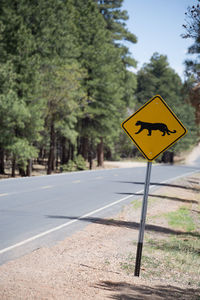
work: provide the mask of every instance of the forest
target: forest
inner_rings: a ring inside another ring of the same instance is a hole
[[[137,43],[137,37],[127,29],[128,12],[122,9],[123,0],[1,0],[0,11],[0,168],[0,174],[6,174],[6,169],[10,168],[10,174],[13,178],[17,174],[30,177],[35,163],[45,166],[47,174],[64,171],[82,170],[88,168],[92,169],[95,160],[98,166],[103,166],[104,159],[113,160],[140,156],[138,150],[122,131],[120,124],[127,117],[156,94],[160,94],[183,123],[188,130],[188,134],[170,150],[174,155],[191,148],[199,141],[199,124],[200,74],[199,70],[200,36],[200,17],[199,0],[197,5],[190,7],[186,13],[187,22],[183,26],[183,38],[192,38],[194,42],[188,50],[196,58],[185,62],[186,81],[182,82],[181,78],[170,66],[166,56],[158,53],[153,53],[151,59],[136,74],[130,70],[138,65],[130,53],[126,43]]]

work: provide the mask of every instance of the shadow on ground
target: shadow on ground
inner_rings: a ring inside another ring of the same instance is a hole
[[[173,300],[177,299],[186,300],[195,300],[200,299],[200,289],[181,288],[179,287],[169,285],[163,286],[165,285],[151,286],[153,287],[142,285],[128,284],[125,282],[102,281],[96,285],[95,284],[95,288],[100,289],[106,290],[112,293],[109,296],[110,299],[121,300],[159,300],[163,299],[168,300]]]
[[[200,192],[200,187],[198,188],[189,186],[181,185],[166,183],[155,183],[151,182],[150,185],[151,186],[158,186],[167,187],[178,188],[187,190],[191,190],[195,192]],[[128,183],[130,184],[143,185],[144,187],[145,183],[143,182],[136,182],[122,181],[118,181],[116,182],[123,183]]]
[[[140,225],[140,224],[136,222],[117,220],[111,219],[107,219],[95,217],[86,217],[70,216],[52,215],[48,215],[45,217],[55,219],[62,219],[75,220],[87,222],[92,223],[96,223],[104,225],[113,226],[124,227],[132,229],[139,229]],[[200,237],[199,233],[193,232],[184,232],[160,226],[148,224],[145,225],[145,230],[152,232],[157,232],[166,234],[183,235],[188,235],[198,237]]]
[[[165,199],[171,200],[173,201],[177,201],[185,203],[191,203],[198,204],[198,201],[192,200],[176,197],[172,197],[164,195],[150,194],[147,195],[150,197]],[[138,196],[142,196],[145,194],[141,193],[128,193],[122,192],[124,193],[118,193],[116,194],[123,195],[129,195]]]

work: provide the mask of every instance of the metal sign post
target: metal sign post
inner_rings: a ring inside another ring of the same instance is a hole
[[[143,242],[144,236],[145,224],[147,209],[148,194],[149,190],[150,178],[151,174],[152,162],[148,161],[147,166],[145,184],[144,193],[142,209],[141,215],[140,228],[138,239],[137,251],[136,258],[135,268],[135,272],[134,276],[138,276],[139,278],[141,261],[142,254]]]

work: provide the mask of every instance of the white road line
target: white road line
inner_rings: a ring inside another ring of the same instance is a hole
[[[46,186],[42,186],[41,189],[48,189],[54,187],[52,185],[48,185]]]
[[[7,196],[9,194],[7,193],[2,193],[1,195],[0,193],[0,197]]]
[[[74,180],[76,181],[72,181],[72,183],[80,183],[82,181],[78,180]]]
[[[35,192],[36,190],[36,192],[42,189],[49,189],[53,187],[53,185],[45,185],[47,186],[43,186],[33,189],[27,190],[23,190],[18,192],[16,191],[17,192],[8,193],[4,193],[0,194],[0,197],[2,197],[10,195],[14,196],[18,194],[21,194],[31,192]]]
[[[0,254],[2,254],[14,249],[20,246],[22,246],[37,239],[42,237],[51,233],[59,230],[70,225],[94,214],[104,210],[128,199],[132,197],[133,197],[133,195],[129,195],[127,196],[122,198],[109,204],[102,207],[98,209],[92,211],[74,220],[72,220],[63,224],[46,231],[31,237],[32,238],[29,238],[20,242],[8,247],[1,250],[0,249]],[[173,180],[175,180],[182,177],[188,176],[192,174],[199,172],[197,171],[193,171],[195,172],[190,172],[183,175],[177,176],[168,180],[165,180],[160,183],[159,184],[159,185],[163,183],[169,182]],[[144,191],[144,189],[140,189],[142,190],[136,192],[136,194],[138,194]],[[151,189],[157,185],[153,185],[149,187]]]

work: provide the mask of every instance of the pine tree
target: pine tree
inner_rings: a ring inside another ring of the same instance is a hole
[[[87,73],[87,76],[83,83],[88,99],[88,105],[83,117],[79,123],[80,132],[79,147],[79,152],[83,155],[85,159],[89,159],[97,152],[97,157],[98,165],[103,165],[103,152],[105,141],[108,145],[112,139],[117,139],[120,130],[119,119],[123,117],[123,113],[126,109],[130,93],[128,90],[132,77],[125,67],[128,65],[127,48],[119,44],[115,43],[114,37],[116,32],[113,27],[114,23],[112,25],[108,24],[106,15],[108,12],[104,14],[101,6],[103,1],[82,1],[74,1],[79,15],[77,16],[79,32],[79,39],[81,47],[81,54],[79,60]],[[123,13],[117,13],[116,4],[114,2],[115,18],[123,18]],[[120,24],[121,36],[125,37],[125,31],[128,40],[128,34],[122,25]],[[110,10],[108,14],[113,14]],[[97,150],[94,150],[97,144]],[[135,86],[135,79],[133,81]],[[131,87],[129,91],[133,89]]]
[[[80,134],[79,145],[79,153],[81,153],[85,159],[89,159],[94,151],[95,145],[98,144],[97,150],[98,154],[98,160],[99,164],[102,164],[103,154],[102,155],[103,145],[103,139],[111,134],[115,129],[116,124],[119,118],[119,113],[121,109],[122,101],[123,89],[120,85],[123,79],[124,74],[121,70],[123,67],[119,52],[113,44],[111,34],[106,27],[106,23],[99,11],[94,1],[75,1],[78,15],[77,18],[78,21],[76,25],[79,29],[79,38],[81,49],[81,53],[79,60],[82,66],[86,71],[86,77],[83,82],[83,86],[86,92],[88,104],[79,123]]]
[[[46,108],[44,113],[45,125],[45,132],[44,136],[46,140],[46,132],[49,136],[48,163],[47,173],[49,174],[55,169],[56,151],[59,138],[63,141],[65,136],[68,141],[75,140],[76,132],[74,128],[76,121],[76,116],[79,113],[78,106],[82,105],[77,97],[77,90],[79,90],[79,83],[82,76],[76,61],[76,57],[78,54],[78,44],[76,40],[74,21],[74,8],[71,1],[50,1],[40,0],[37,5],[32,4],[32,14],[29,20],[29,24],[36,40],[36,52],[40,58],[40,68],[42,91],[42,96],[46,104]],[[79,98],[83,97],[82,93]]]
[[[49,154],[48,169],[47,171],[49,175],[55,169],[56,149],[56,145],[59,140],[65,141],[64,147],[68,141],[72,144],[76,143],[77,134],[76,127],[77,119],[81,112],[81,108],[84,104],[84,94],[82,91],[79,80],[83,76],[78,67],[78,65],[68,63],[68,64],[61,66],[57,66],[49,69],[49,71],[44,74],[44,79],[43,83],[45,86],[44,92],[44,96],[47,101],[46,120],[46,126],[49,130],[50,136],[50,149]]]
[[[121,120],[125,117],[123,113],[127,108],[134,107],[136,102],[134,95],[136,87],[136,75],[129,71],[129,67],[134,68],[136,67],[136,63],[135,59],[130,56],[129,50],[127,46],[127,42],[134,43],[138,42],[136,36],[128,30],[126,26],[126,22],[128,19],[128,12],[122,9],[123,0],[100,0],[102,1],[97,0],[98,6],[100,11],[103,16],[106,23],[107,28],[111,34],[112,42],[115,46],[118,51],[120,58],[121,66],[120,70],[123,75],[121,79],[120,87],[123,87],[123,94],[122,99],[124,107],[124,111],[121,105]],[[114,150],[114,145],[113,141],[119,140],[119,136],[121,136],[121,132],[119,129],[119,123],[117,128],[113,132],[112,138],[107,138],[107,145]]]
[[[123,62],[125,67],[136,67],[136,62],[130,55],[128,47],[126,46],[124,42],[129,42],[133,43],[133,44],[137,42],[137,37],[126,28],[126,23],[125,23],[128,19],[128,13],[126,10],[122,10],[122,5],[124,0],[95,0],[98,4],[99,9],[105,20],[107,25],[107,28],[111,33],[112,40],[116,47],[119,49],[121,58]]]
[[[149,63],[144,64],[144,65],[138,73],[137,89],[136,93],[137,99],[140,104],[144,104],[147,100],[154,96],[154,95],[159,94],[164,98],[168,99],[169,106],[173,106],[176,110],[176,105],[180,104],[180,96],[182,87],[182,83],[180,78],[171,67],[170,67],[166,56],[158,54],[159,53],[154,53],[151,58]]]
[[[126,40],[131,42],[134,43],[137,41],[136,37],[133,33],[129,32],[127,28],[125,27],[126,23],[124,22],[128,20],[128,15],[127,11],[123,10],[121,10],[123,2],[123,0],[94,0],[97,2],[100,12],[104,17],[106,21],[107,25],[107,29],[112,32],[112,37],[113,41],[117,41]]]

